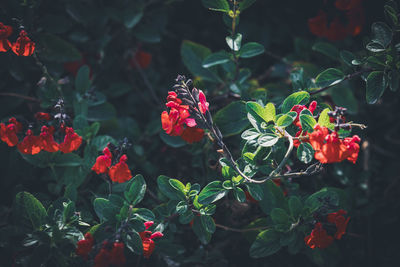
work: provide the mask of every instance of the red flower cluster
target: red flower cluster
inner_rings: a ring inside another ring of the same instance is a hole
[[[346,160],[346,159],[354,164],[357,160],[360,147],[358,143],[362,140],[356,135],[352,137],[347,137],[343,139],[340,139],[338,133],[335,131],[331,133],[327,127],[322,127],[318,124],[314,126],[314,131],[309,136],[309,141],[315,151],[314,158],[323,163],[331,163],[340,162]]]
[[[70,127],[61,127],[61,129],[65,134],[64,141],[59,144],[55,141],[53,136],[55,131],[54,127],[43,125],[39,136],[35,136],[32,130],[28,129],[24,138],[20,143],[17,134],[22,131],[22,124],[18,122],[15,118],[10,118],[8,124],[0,123],[0,136],[2,141],[6,142],[9,147],[16,146],[21,153],[33,155],[37,154],[41,151],[54,152],[60,151],[64,153],[70,153],[78,149],[82,142],[82,138]],[[35,117],[39,120],[46,120],[51,118],[50,114],[41,112],[36,114]]]
[[[327,214],[327,220],[329,224],[335,224],[336,228],[336,232],[334,236],[328,235],[326,231],[323,227],[321,222],[316,223],[310,235],[306,236],[304,240],[307,246],[313,249],[318,248],[322,249],[328,247],[332,243],[334,239],[340,240],[346,231],[347,225],[350,219],[349,216],[346,220],[343,215],[347,215],[347,212],[343,210],[339,210],[338,212]]]
[[[12,31],[13,31],[11,26],[4,25],[4,24],[0,22],[0,52],[7,52],[10,48],[16,55],[21,56],[28,56],[32,55],[35,49],[35,43],[31,41],[27,34],[25,30],[21,30],[17,39],[15,43],[11,44],[8,38],[12,33]]]
[[[121,266],[125,265],[126,261],[126,259],[124,253],[124,244],[121,242],[114,242],[111,247],[111,245],[108,241],[104,241],[102,247],[99,252],[95,257],[94,262],[94,267],[108,267],[112,265],[113,266]]]
[[[92,235],[90,233],[86,233],[84,237],[86,237],[83,239],[78,241],[77,243],[77,247],[75,251],[75,253],[79,256],[83,257],[86,261],[88,258],[88,256],[91,251],[94,244],[94,240]]]
[[[138,50],[133,56],[130,60],[129,63],[132,68],[135,69],[136,69],[138,65],[139,68],[145,69],[149,66],[152,60],[152,54],[145,52],[139,49]]]
[[[299,137],[302,133],[303,131],[300,122],[299,117],[301,112],[305,109],[307,109],[312,113],[315,111],[317,104],[317,102],[316,101],[312,101],[309,105],[309,107],[308,108],[304,105],[296,105],[292,107],[291,111],[295,111],[297,114],[297,116],[293,123],[295,125],[299,128],[298,132],[296,133],[295,137]],[[293,143],[295,147],[298,147],[300,145],[300,141],[296,139],[295,139]],[[303,135],[307,135],[307,132],[304,132]]]
[[[130,180],[132,177],[131,171],[126,163],[127,159],[127,155],[122,155],[119,160],[119,162],[112,166],[112,154],[107,146],[103,150],[103,155],[97,157],[96,161],[92,168],[97,174],[108,174],[112,181],[115,182],[122,183]]]
[[[158,238],[163,237],[163,234],[161,232],[157,232],[151,233],[153,232],[147,230],[154,224],[154,222],[153,221],[149,221],[144,223],[146,230],[147,231],[140,232],[139,234],[142,240],[143,250],[143,256],[148,259],[151,255],[153,252],[155,248],[155,243],[153,240],[154,238]]]
[[[169,114],[167,111],[163,111],[161,115],[162,129],[168,134],[172,136],[181,136],[182,139],[189,143],[197,142],[201,140],[204,134],[204,130],[195,126],[197,126],[195,119],[190,117],[189,109],[190,110],[189,105],[182,105],[182,100],[178,98],[176,93],[172,91],[168,92],[167,102],[166,106],[170,109]],[[208,105],[204,94],[200,89],[199,94],[199,110],[204,114],[208,109]]]
[[[346,19],[347,23],[343,23],[340,17],[340,14],[338,14],[332,19],[328,19],[328,15],[324,10],[320,10],[317,16],[308,20],[308,25],[311,32],[315,35],[320,37],[324,37],[332,41],[342,40],[343,39],[350,35],[355,36],[360,33],[365,22],[365,17],[364,10],[362,6],[362,0],[336,0],[335,3],[336,8],[335,12],[344,12]]]

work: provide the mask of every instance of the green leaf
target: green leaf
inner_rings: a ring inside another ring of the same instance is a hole
[[[138,218],[144,221],[153,221],[155,219],[155,215],[154,214],[151,210],[144,208],[134,208],[133,210],[132,208],[132,213]]]
[[[337,48],[333,45],[329,43],[323,42],[319,42],[315,44],[314,44],[312,48],[313,50],[321,53],[325,55],[334,60],[338,60],[339,58],[339,52]]]
[[[91,84],[90,77],[90,69],[87,65],[83,65],[79,70],[76,76],[75,81],[75,88],[79,93],[84,94],[89,89]]]
[[[239,55],[242,58],[250,58],[261,54],[265,52],[264,46],[258,43],[254,42],[250,42],[243,45],[240,50]]]
[[[385,5],[384,8],[386,18],[390,21],[393,26],[394,26],[398,25],[399,21],[397,15],[397,11],[390,5]]]
[[[194,232],[200,241],[201,243],[206,244],[211,240],[211,233],[207,231],[206,230],[201,221],[201,219],[199,216],[195,216],[193,220],[193,223],[192,228]]]
[[[316,121],[312,116],[304,114],[301,114],[300,117],[300,122],[303,130],[305,131],[312,132],[314,131],[314,127],[317,122]]]
[[[286,127],[292,124],[295,119],[296,119],[297,115],[298,114],[294,111],[292,111],[279,117],[276,124],[280,127]]]
[[[380,43],[376,41],[373,41],[371,42],[366,45],[366,49],[372,52],[376,53],[380,52],[385,51],[385,47]]]
[[[16,211],[28,219],[31,223],[34,229],[38,229],[46,222],[47,214],[46,210],[40,201],[33,196],[33,195],[28,192],[19,192],[16,196],[15,203]]]
[[[242,203],[246,201],[246,197],[245,193],[242,189],[238,187],[234,187],[234,196],[236,200]]]
[[[235,51],[239,51],[241,47],[242,35],[239,33],[238,32],[232,40],[232,38],[231,36],[227,36],[226,38],[226,42],[228,46],[229,46],[231,50]]]
[[[194,216],[192,211],[188,209],[187,211],[179,216],[179,222],[182,224],[187,224],[189,223],[193,220]],[[177,209],[177,211],[179,214],[178,210],[178,206]]]
[[[260,201],[263,199],[264,194],[262,189],[260,185],[256,184],[245,184],[247,188],[247,189],[250,194],[255,200]]]
[[[218,82],[220,79],[211,68],[203,68],[202,64],[205,58],[211,54],[210,49],[204,46],[190,41],[186,40],[182,42],[181,51],[182,60],[185,65],[193,75],[198,76],[207,81],[214,82]]]
[[[41,43],[42,48],[38,58],[44,59],[49,61],[60,62],[67,62],[76,61],[81,59],[81,54],[73,45],[54,35],[45,33],[40,35],[37,43]]]
[[[241,138],[245,140],[253,140],[259,137],[260,135],[260,133],[256,130],[258,129],[252,128],[250,129],[249,129],[242,133]]]
[[[258,234],[256,239],[253,243],[250,248],[250,256],[253,258],[257,258],[266,257],[271,255],[277,252],[281,247],[279,240],[280,236],[279,233],[272,229],[268,229]]]
[[[216,53],[211,54],[204,59],[202,63],[202,65],[204,68],[208,68],[214,66],[226,63],[229,61],[230,61],[230,54],[225,51],[221,51]]]
[[[140,202],[142,201],[146,192],[146,184],[144,179],[142,175],[140,174],[139,174],[129,181],[128,185],[125,190],[124,195],[127,201],[128,201],[134,206]]]
[[[207,205],[217,201],[222,198],[227,194],[227,190],[222,187],[222,182],[220,181],[213,181],[203,188],[198,196],[198,201],[200,204]]]
[[[62,203],[64,204],[63,217],[63,223],[65,223],[69,222],[70,218],[74,215],[75,211],[75,203],[72,201],[67,202],[69,203]]]
[[[246,106],[247,112],[249,112],[257,121],[261,122],[263,121],[267,123],[271,121],[275,121],[275,107],[272,103],[268,103],[265,107],[262,107],[259,103],[255,102],[247,102]]]
[[[279,138],[279,137],[273,134],[262,134],[257,140],[257,142],[260,146],[265,147],[270,147],[274,145],[278,142]]]
[[[372,36],[372,40],[378,43],[380,43],[385,49],[391,42],[393,37],[393,33],[389,26],[385,23],[381,22],[376,22],[371,25]]]
[[[200,218],[203,226],[206,231],[212,234],[213,233],[214,233],[216,228],[215,223],[212,217],[207,215],[202,215]]]
[[[172,200],[185,200],[186,198],[181,191],[176,190],[169,182],[170,178],[166,176],[162,175],[160,175],[157,179],[157,181],[158,187],[161,193],[167,197]]]
[[[310,96],[308,92],[304,91],[298,91],[300,92],[296,92],[288,96],[284,101],[281,108],[282,113],[286,113],[290,112],[290,111],[294,105],[303,105],[308,103],[310,99]]]
[[[220,130],[223,136],[227,137],[235,135],[240,133],[249,126],[249,122],[247,118],[246,103],[243,101],[237,101],[231,103],[218,111],[214,116],[214,121]]]
[[[298,220],[299,219],[302,212],[303,207],[302,203],[298,197],[296,196],[291,196],[289,199],[288,203],[291,216],[296,220]]]
[[[135,253],[140,255],[143,253],[143,249],[142,240],[139,234],[135,231],[128,231],[130,232],[126,235],[122,235],[124,242],[128,249]]]
[[[250,7],[250,6],[256,2],[256,0],[244,0],[240,1],[239,5],[239,9],[241,12],[246,9]]]
[[[336,105],[347,108],[349,113],[356,113],[358,109],[358,101],[354,94],[346,83],[345,83],[338,85],[331,89],[331,93],[330,93],[333,100]]]
[[[207,8],[214,11],[229,12],[230,9],[229,4],[227,1],[228,0],[202,0],[203,5]]]
[[[109,120],[115,118],[116,114],[116,110],[114,106],[108,102],[103,104],[95,106],[90,107],[88,111],[87,117],[88,121],[94,121],[94,122],[98,121],[102,121]]]
[[[276,119],[276,111],[275,107],[273,103],[269,103],[264,107],[265,112],[263,112],[263,115],[265,119],[267,122],[271,121],[275,121]]]
[[[182,215],[188,211],[188,203],[187,205],[186,201],[181,201],[177,204],[176,208],[176,212],[181,215]],[[191,210],[190,213],[192,213]]]
[[[271,212],[271,219],[272,219],[274,223],[279,224],[287,224],[289,221],[289,216],[286,211],[280,208],[274,208]]]
[[[356,58],[354,54],[346,50],[344,50],[340,52],[340,57],[344,62],[344,63],[350,67],[352,67],[353,66],[352,61]]]
[[[115,145],[117,144],[117,142],[113,137],[106,135],[100,135],[98,136],[97,136],[91,140],[91,144],[96,147],[98,151],[102,151],[108,144],[109,143],[111,143]]]
[[[366,97],[367,103],[372,104],[376,103],[378,100],[383,94],[387,86],[385,77],[383,72],[381,71],[373,71],[368,75],[366,83]]]
[[[93,203],[95,212],[100,219],[102,221],[107,220],[111,220],[116,215],[118,211],[114,205],[107,199],[103,198],[96,198]]]
[[[325,108],[320,114],[318,120],[318,124],[323,127],[327,127],[333,130],[334,124],[330,122],[330,118],[328,114],[328,113],[330,110],[329,108]]]
[[[186,145],[187,143],[179,136],[172,136],[165,133],[165,131],[161,131],[159,135],[162,141],[166,144],[174,148],[178,148]]]
[[[175,190],[180,191],[184,196],[186,192],[186,188],[184,184],[178,180],[176,179],[169,179],[169,183]]]
[[[272,209],[277,207],[280,208],[287,209],[287,201],[283,193],[282,189],[278,186],[272,181],[268,180],[262,187],[264,197],[263,198],[259,203],[261,208],[265,214],[270,214]]]
[[[389,72],[388,76],[389,80],[389,84],[391,91],[397,91],[399,87],[400,83],[400,75],[399,71],[395,70],[393,70]]]
[[[330,188],[324,188],[317,192],[316,192],[308,197],[305,201],[305,205],[309,207],[313,211],[317,210],[320,207],[324,205],[328,206],[330,205],[334,206],[338,206],[339,204],[339,195],[335,191]]]
[[[65,154],[57,153],[53,159],[53,162],[54,166],[65,167],[72,167],[81,166],[82,164],[82,158],[80,158],[77,154],[71,153]]]
[[[337,69],[333,68],[330,68],[320,73],[316,78],[315,82],[318,87],[322,87],[331,86],[339,83],[344,79],[344,75],[343,72]]]
[[[134,27],[134,26],[138,24],[143,16],[143,9],[141,8],[126,8],[123,12],[123,21],[126,28],[130,29]]]
[[[309,163],[313,160],[314,156],[314,150],[312,146],[308,143],[301,143],[297,149],[297,156],[299,160],[307,164]]]

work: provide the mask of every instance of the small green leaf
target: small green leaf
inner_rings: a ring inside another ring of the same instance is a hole
[[[260,185],[256,184],[246,184],[247,189],[250,194],[255,200],[260,201],[263,199],[264,194],[262,189]]]
[[[222,182],[220,181],[213,181],[203,188],[198,196],[198,201],[200,204],[207,205],[217,201],[222,198],[227,194],[227,190],[222,187]]]
[[[281,247],[279,240],[280,237],[279,233],[272,229],[268,229],[258,234],[256,239],[253,243],[250,248],[250,256],[253,258],[260,258],[269,256],[277,252]]]
[[[142,240],[139,234],[135,231],[128,231],[130,232],[126,235],[122,235],[124,242],[128,249],[135,253],[140,255],[143,253],[143,249]]]
[[[260,146],[265,147],[270,147],[274,145],[278,142],[279,138],[279,137],[273,134],[262,134],[257,140],[257,142]]]
[[[308,143],[301,143],[297,149],[297,156],[299,160],[307,164],[311,162],[314,157],[314,150],[312,146]]]
[[[299,219],[302,212],[302,207],[303,209],[302,203],[298,197],[296,196],[291,196],[289,199],[288,203],[290,212],[292,217],[296,220],[298,220]]]
[[[286,211],[280,208],[274,208],[271,212],[271,219],[272,219],[274,223],[279,224],[287,224],[289,221],[289,216]]]
[[[235,51],[239,51],[241,47],[242,35],[239,33],[237,33],[235,37],[233,39],[229,36],[226,37],[226,42],[230,48],[231,50]]]
[[[366,83],[366,97],[367,103],[372,104],[376,103],[378,100],[383,94],[385,90],[387,85],[386,80],[382,71],[373,71],[368,75]]]
[[[389,84],[391,91],[397,91],[399,87],[400,83],[400,75],[399,71],[395,70],[391,70],[388,75],[389,79]]]
[[[253,140],[259,137],[260,133],[254,128],[250,128],[252,129],[249,129],[242,133],[241,138],[245,140]]]
[[[250,7],[250,6],[256,2],[256,0],[244,0],[240,1],[239,5],[239,9],[241,12],[246,9]]]
[[[186,192],[186,188],[184,184],[178,180],[176,179],[169,179],[169,183],[172,187],[178,191],[180,191],[184,196]]]
[[[259,103],[255,102],[247,102],[246,106],[247,112],[249,112],[254,118],[260,122],[264,121],[265,122],[267,123],[271,121],[275,121],[275,107],[272,103],[268,103],[265,107],[262,107]]]
[[[393,37],[393,33],[391,29],[386,23],[380,22],[376,22],[371,25],[372,36],[372,40],[379,43],[385,48],[391,43]]]
[[[199,218],[201,218],[201,222],[205,230],[210,233],[214,233],[216,228],[215,223],[212,217],[207,215],[203,215]]]
[[[303,105],[308,103],[310,99],[310,96],[308,92],[304,91],[298,91],[300,92],[296,92],[288,96],[284,101],[281,108],[282,113],[286,113],[290,112],[290,111],[294,105]]]
[[[219,51],[221,52],[214,53],[209,55],[203,60],[202,65],[204,68],[208,68],[214,66],[226,63],[229,61],[230,61],[230,54],[225,51]]]
[[[129,181],[128,185],[125,190],[124,195],[127,200],[128,201],[134,206],[140,202],[141,202],[144,197],[146,190],[146,184],[144,179],[142,175],[138,174],[133,178]]]
[[[79,70],[76,76],[75,81],[75,88],[79,93],[84,94],[89,89],[91,84],[90,77],[90,69],[87,65],[83,65]]]
[[[235,187],[234,190],[234,196],[236,200],[242,203],[246,201],[246,198],[245,193],[241,188],[237,187]]]
[[[100,219],[101,220],[108,220],[113,219],[113,217],[117,212],[114,205],[107,199],[103,198],[96,198],[93,203],[94,209],[97,215]]]
[[[182,224],[187,224],[191,222],[193,220],[194,216],[192,211],[188,209],[185,213],[181,214],[179,217],[179,222]]]
[[[229,12],[230,9],[229,4],[227,1],[228,0],[202,0],[203,5],[207,8],[214,11]]]
[[[16,212],[27,218],[31,222],[33,229],[38,229],[46,222],[47,214],[46,210],[40,201],[31,194],[27,192],[19,192],[16,196],[15,200],[15,204]]]
[[[203,224],[200,217],[199,216],[195,216],[193,220],[193,223],[192,228],[194,232],[200,241],[201,243],[206,244],[211,240],[211,233],[207,231],[203,225]]]
[[[261,54],[265,52],[264,46],[258,43],[254,42],[249,42],[251,43],[247,43],[241,47],[239,54],[240,57],[243,58],[250,58]]]
[[[330,110],[329,108],[325,108],[320,114],[318,120],[318,124],[323,127],[327,127],[331,129],[334,127],[333,123],[330,122],[330,118],[328,114],[328,113]]]
[[[393,26],[394,26],[398,25],[399,21],[398,19],[396,10],[390,5],[385,5],[384,8],[386,18],[390,21]]]
[[[69,222],[70,218],[74,215],[75,211],[75,203],[72,201],[67,202],[69,203],[65,203],[63,213],[63,223],[65,223]]]
[[[376,53],[380,52],[385,51],[385,47],[379,42],[375,41],[373,41],[371,42],[366,45],[366,49],[372,52]]]
[[[278,117],[280,118],[277,121],[277,126],[282,127],[286,127],[292,124],[295,119],[296,119],[297,115],[297,113],[293,111]]]
[[[330,68],[322,72],[316,77],[316,81],[315,82],[318,87],[322,87],[331,86],[339,83],[344,79],[344,75],[343,72],[337,69],[333,68]]]
[[[169,182],[170,178],[166,176],[162,175],[161,175],[157,178],[157,182],[160,192],[167,197],[172,200],[186,200],[186,198],[184,194],[180,191],[176,190],[174,187],[173,188]]]
[[[183,215],[188,209],[188,203],[187,205],[186,201],[181,201],[177,204],[176,208],[176,212],[181,215]]]
[[[329,43],[323,42],[319,42],[315,44],[314,44],[312,48],[313,50],[321,53],[325,55],[334,60],[338,60],[339,58],[339,52],[337,48],[333,45]]]
[[[350,67],[352,67],[353,66],[352,61],[356,58],[354,54],[346,50],[344,50],[340,52],[340,57],[346,64],[347,65]]]
[[[317,124],[316,120],[311,116],[310,115],[302,114],[300,116],[300,121],[302,128],[304,131],[313,132],[315,124]]]
[[[222,134],[226,137],[235,135],[240,133],[249,126],[249,122],[247,118],[246,103],[243,101],[237,101],[231,103],[218,111],[214,116],[214,121],[220,130]]]

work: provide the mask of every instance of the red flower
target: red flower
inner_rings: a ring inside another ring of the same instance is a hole
[[[203,138],[204,134],[204,130],[200,128],[196,127],[186,127],[183,131],[181,135],[181,138],[185,141],[190,144],[194,142],[198,142]]]
[[[122,183],[130,180],[132,177],[131,170],[130,172],[129,168],[127,164],[126,165],[127,157],[126,155],[122,155],[119,161],[120,162],[116,164],[109,169],[109,175],[112,181],[115,182]]]
[[[324,11],[320,10],[317,16],[313,18],[310,18],[308,21],[309,30],[315,35],[321,37],[323,37],[325,34],[327,30],[327,15]]]
[[[103,244],[103,248],[100,249],[99,253],[95,256],[94,263],[93,267],[108,267],[110,264],[111,254],[110,250],[104,247],[107,245],[106,242],[104,246]]]
[[[199,90],[199,103],[198,105],[200,110],[202,114],[205,114],[208,109],[209,109],[209,104],[206,100],[206,98],[202,90]]]
[[[11,47],[11,43],[10,42],[7,38],[12,34],[12,30],[13,31],[11,26],[4,25],[4,24],[0,22],[0,52],[4,52],[8,51]]]
[[[105,173],[107,173],[110,166],[111,166],[112,160],[112,155],[108,147],[106,147],[103,149],[103,153],[104,155],[97,157],[96,162],[93,166],[92,169],[94,171],[98,174]]]
[[[24,154],[28,154],[32,155],[37,154],[41,151],[40,144],[40,140],[39,136],[34,136],[32,131],[30,129],[26,131],[26,136],[21,143],[18,144],[17,147],[20,152]]]
[[[70,153],[78,149],[82,142],[82,137],[75,133],[73,128],[69,127],[66,127],[65,131],[66,135],[65,135],[63,143],[62,142],[59,146],[60,150],[64,153]]]
[[[139,234],[142,240],[143,248],[143,256],[148,259],[151,255],[153,252],[155,248],[155,242],[152,240],[155,238],[159,238],[163,236],[164,235],[160,232],[159,232],[151,233],[153,232],[147,230],[148,229],[155,223],[152,221],[147,221],[149,222],[145,222],[144,224],[146,228],[146,231],[140,232]]]
[[[340,139],[336,131],[329,134],[329,129],[321,126],[317,124],[314,128],[314,132],[309,135],[309,141],[315,151],[314,157],[322,163],[331,163],[340,162],[347,159],[354,164],[358,158],[359,148],[360,148],[358,143],[362,140],[356,135],[352,137],[348,137],[344,139]]]
[[[54,127],[52,126],[48,127],[46,126],[42,126],[41,131],[39,138],[39,144],[41,149],[46,151],[49,152],[55,152],[59,150],[59,146],[57,142],[54,141],[53,132],[54,134]]]
[[[9,124],[7,125],[3,124],[5,123],[0,123],[0,137],[3,142],[7,143],[8,146],[12,147],[17,145],[19,140],[18,139],[17,133],[21,131],[22,129],[22,124],[17,121],[14,117],[13,117],[9,119]]]
[[[313,249],[318,248],[323,249],[327,247],[333,242],[334,238],[331,236],[327,234],[326,230],[323,229],[322,224],[318,222],[318,223],[315,224],[315,226],[310,235],[306,236],[304,240],[307,246],[308,246]]]
[[[90,252],[92,249],[94,242],[94,240],[91,234],[90,233],[86,233],[85,235],[85,239],[79,240],[77,244],[76,253],[78,255],[82,257],[86,260],[88,259],[88,256]]]
[[[345,39],[348,34],[347,35],[347,31],[346,27],[341,21],[339,17],[336,17],[330,24],[326,31],[325,36],[328,40],[332,41],[336,41]]]
[[[297,116],[293,123],[295,125],[301,128],[301,125],[299,119],[300,113],[305,109],[307,109],[312,113],[315,111],[317,104],[317,102],[316,101],[312,101],[309,105],[309,107],[308,108],[304,105],[296,105],[292,107],[291,111],[295,111],[297,114]]]
[[[114,242],[113,247],[111,250],[110,264],[114,265],[115,266],[122,266],[126,263],[126,259],[124,253],[124,244],[121,242]]]
[[[35,43],[31,41],[27,34],[25,30],[21,30],[21,31],[18,38],[16,42],[12,44],[12,48],[13,52],[19,56],[28,56],[32,55],[35,49]]]
[[[257,204],[259,202],[253,198],[248,191],[245,191],[246,200],[250,203],[252,203]],[[191,227],[193,223],[194,222],[191,222]]]
[[[340,10],[348,10],[353,9],[359,7],[362,1],[363,0],[336,0],[335,3],[336,8]]]
[[[346,215],[347,213],[346,211],[341,209],[337,212],[328,214],[327,217],[327,221],[336,225],[337,230],[334,237],[337,239],[341,239],[341,238],[345,233],[346,231],[347,225],[350,219],[350,217],[349,216],[346,220],[343,215]]]
[[[78,75],[77,74],[77,73],[82,66],[87,64],[86,56],[81,54],[81,59],[73,61],[67,62],[63,64],[64,70],[70,73],[74,76]],[[89,73],[90,78],[92,77],[92,73],[90,68],[90,75]]]
[[[136,69],[138,64],[139,68],[145,69],[149,66],[152,60],[152,55],[149,53],[139,50],[135,53],[135,54],[133,58],[130,59],[129,63],[132,68]]]
[[[41,112],[37,112],[35,115],[36,120],[43,120],[47,121],[51,120],[52,116],[48,113]]]

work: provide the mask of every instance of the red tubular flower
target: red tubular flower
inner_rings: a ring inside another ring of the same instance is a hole
[[[89,254],[92,249],[94,242],[94,240],[91,234],[90,233],[86,233],[85,235],[85,239],[79,240],[77,244],[77,247],[75,253],[80,256],[87,260]]]
[[[133,57],[133,58],[130,59],[129,63],[132,68],[136,69],[138,64],[139,68],[145,69],[149,66],[152,60],[152,55],[149,53],[139,50],[138,50]]]
[[[42,120],[47,121],[51,120],[52,117],[51,116],[49,113],[39,112],[38,111],[35,115],[36,120]]]
[[[347,35],[347,32],[346,27],[341,21],[339,17],[336,17],[330,24],[326,32],[325,36],[328,40],[332,41],[336,41],[345,39]]]
[[[82,142],[82,137],[75,133],[74,129],[70,127],[66,127],[65,132],[66,133],[65,136],[63,143],[62,142],[59,146],[60,150],[64,153],[70,153],[78,149]]]
[[[363,0],[336,0],[335,3],[335,7],[340,10],[348,10],[356,8],[360,6],[362,1]]]
[[[103,248],[100,249],[99,253],[95,256],[94,263],[93,267],[109,267],[110,265],[111,252],[107,249],[103,247]]]
[[[129,168],[127,164],[126,165],[127,157],[126,155],[122,155],[119,161],[120,162],[116,164],[109,169],[109,175],[112,181],[115,182],[122,183],[130,180],[132,177],[131,170],[130,172]]]
[[[48,127],[46,126],[42,126],[41,131],[38,142],[40,146],[41,149],[48,152],[55,152],[59,150],[59,145],[58,143],[54,141],[53,132],[54,134],[54,127],[52,126]]]
[[[350,219],[350,217],[349,216],[346,220],[345,217],[342,215],[346,215],[347,213],[346,211],[341,209],[337,212],[328,214],[327,217],[327,221],[336,225],[337,230],[334,237],[339,240],[344,235],[346,231],[347,225]]]
[[[111,166],[112,160],[112,155],[108,147],[106,147],[103,149],[103,153],[104,155],[97,157],[96,162],[93,166],[92,169],[94,171],[98,174],[105,173],[107,173],[110,166]]]
[[[348,137],[343,140],[343,143],[346,148],[342,153],[343,153],[342,156],[343,160],[346,159],[355,164],[356,161],[358,157],[359,149],[360,149],[359,142],[362,140],[359,138],[360,137],[356,135],[352,137]]]
[[[114,242],[113,247],[111,250],[110,264],[114,265],[115,266],[121,266],[125,265],[126,261],[126,259],[124,253],[124,244],[121,242]]]
[[[196,127],[188,127],[184,129],[181,135],[181,138],[185,141],[190,144],[194,142],[198,142],[203,138],[204,134],[204,130],[200,128]]]
[[[316,101],[312,101],[309,105],[309,107],[308,108],[304,105],[296,105],[292,107],[291,111],[295,111],[297,114],[297,116],[293,123],[295,125],[301,128],[301,125],[299,119],[300,113],[305,109],[307,109],[312,113],[315,111],[317,104],[317,102]]]
[[[17,133],[19,133],[22,129],[22,124],[17,121],[14,117],[10,118],[9,121],[8,126],[3,123],[0,123],[0,137],[3,142],[7,143],[8,146],[12,147],[17,145],[19,140],[18,139]]]
[[[315,226],[310,235],[306,236],[304,240],[307,246],[308,246],[313,249],[318,248],[323,249],[327,247],[333,242],[334,238],[331,236],[327,234],[326,230],[323,229],[322,224],[318,222],[318,223],[315,224]]]
[[[206,100],[206,99],[205,95],[202,90],[199,90],[199,109],[202,114],[205,114],[206,112],[209,108],[209,104]]]
[[[327,15],[324,11],[320,10],[317,16],[308,20],[308,25],[310,32],[317,36],[322,37],[324,36],[327,30],[327,24],[328,20],[327,19]]]
[[[10,42],[7,38],[12,34],[12,30],[13,31],[11,26],[4,25],[4,24],[0,22],[0,52],[4,52],[8,51],[11,47],[11,43]]]
[[[18,144],[17,147],[20,152],[24,154],[28,154],[32,155],[37,154],[41,151],[39,139],[40,139],[39,136],[34,136],[32,131],[30,129],[26,131],[26,136],[21,143]]]
[[[139,234],[142,240],[143,248],[143,256],[147,259],[150,257],[153,252],[155,248],[155,242],[152,240],[155,238],[159,238],[163,236],[164,235],[160,232],[159,232],[151,233],[153,232],[147,230],[148,229],[155,223],[152,221],[147,221],[149,222],[145,222],[144,224],[146,228],[146,231],[140,232]]]
[[[12,44],[12,48],[13,52],[19,56],[28,56],[32,55],[35,49],[35,43],[31,41],[27,34],[25,30],[21,30],[21,31],[18,38],[15,43]]]

